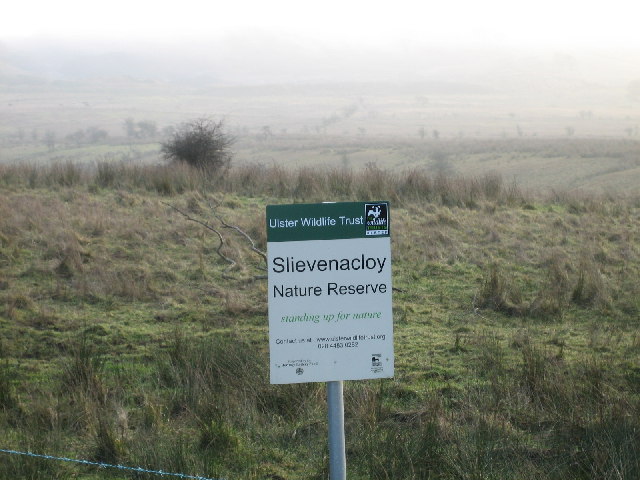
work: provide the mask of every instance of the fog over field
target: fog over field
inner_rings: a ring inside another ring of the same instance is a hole
[[[620,187],[621,170],[626,180],[639,178],[637,144],[640,133],[640,41],[621,3],[605,11],[584,5],[539,3],[535,9],[521,10],[497,0],[480,5],[466,4],[427,7],[405,0],[391,8],[357,2],[345,5],[332,1],[309,10],[283,0],[267,6],[246,1],[209,10],[190,1],[178,10],[140,2],[130,6],[118,1],[96,18],[72,0],[66,0],[54,8],[36,1],[14,6],[12,21],[2,19],[0,39],[0,162],[36,162],[67,159],[84,162],[123,156],[115,144],[132,146],[124,127],[125,119],[154,126],[155,135],[136,142],[134,158],[159,162],[158,147],[167,131],[183,122],[202,116],[221,117],[237,137],[236,161],[290,165],[347,164],[354,167],[373,163],[385,168],[415,168],[434,164],[433,142],[520,139],[534,139],[539,143],[525,147],[527,163],[522,163],[522,145],[483,147],[485,165],[463,152],[446,158],[456,173],[473,174],[490,168],[508,176],[582,186],[585,182],[564,176],[569,171],[581,171],[601,186]],[[586,143],[550,154],[540,139],[583,140],[619,141],[614,149],[601,147],[595,154]],[[102,139],[80,153],[78,138],[88,130],[101,132]],[[536,167],[557,169],[552,175],[531,175]],[[600,182],[602,173],[616,172],[616,179]],[[44,136],[56,140],[52,148],[44,148]],[[599,167],[582,163],[588,157]],[[551,165],[538,160],[555,158]]]
[[[464,45],[436,43],[395,43],[382,46],[329,43],[295,37],[284,33],[248,30],[213,39],[193,40],[92,40],[37,37],[22,40],[10,39],[0,40],[0,75],[3,82],[21,81],[72,81],[127,78],[140,81],[183,82],[205,85],[247,85],[364,82],[394,82],[398,84],[421,82],[461,84],[496,93],[526,88],[536,90],[570,87],[629,87],[631,82],[640,80],[640,53],[639,49],[620,47],[584,47],[525,46],[472,44]]]
[[[640,479],[640,33],[635,5],[627,0],[445,1],[377,0],[234,0],[230,2],[126,0],[19,0],[2,4],[0,28],[0,479],[107,480],[171,475],[193,479],[316,480],[332,478],[325,385],[307,381],[316,348],[377,374],[393,332],[393,378],[344,382],[344,430],[350,480],[573,480]],[[378,201],[388,201],[386,228],[391,238],[296,241],[351,236],[322,225],[361,224]],[[272,339],[299,347],[286,361],[304,383],[270,384]],[[319,265],[354,264],[376,259],[375,268],[357,278]],[[334,201],[336,218],[303,205]],[[329,293],[322,312],[306,300]],[[280,236],[264,229],[276,217]],[[370,240],[390,240],[380,252]],[[290,225],[310,222],[304,233]]]

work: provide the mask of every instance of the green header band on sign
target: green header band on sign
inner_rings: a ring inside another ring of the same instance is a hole
[[[266,206],[267,232],[267,242],[346,239],[357,238],[377,238],[390,236],[390,226],[389,201],[372,201],[370,202],[347,202],[279,205],[270,205]]]

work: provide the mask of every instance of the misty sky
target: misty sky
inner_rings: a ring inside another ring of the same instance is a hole
[[[304,41],[323,42],[332,45],[379,47],[411,45],[459,45],[572,48],[577,47],[600,48],[617,47],[640,48],[640,37],[634,3],[627,0],[610,0],[606,2],[586,2],[582,0],[537,0],[533,2],[506,0],[455,0],[427,1],[325,0],[314,2],[295,0],[238,0],[209,2],[190,0],[175,2],[162,2],[147,0],[113,0],[99,3],[82,0],[19,0],[5,3],[0,21],[0,40],[24,40],[33,37],[50,37],[69,40],[90,39],[113,41],[147,40],[171,42],[254,32],[274,32]]]

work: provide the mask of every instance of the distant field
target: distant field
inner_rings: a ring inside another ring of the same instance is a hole
[[[235,148],[236,163],[293,166],[336,166],[360,169],[372,164],[396,171],[414,169],[474,176],[492,171],[524,187],[630,191],[640,184],[640,116],[636,101],[629,98],[623,89],[588,86],[553,92],[532,86],[529,90],[511,91],[460,85],[402,84],[343,85],[183,88],[149,82],[116,82],[85,84],[49,84],[8,88],[0,94],[0,163],[45,163],[68,160],[85,163],[100,161],[159,162],[159,144],[173,125],[205,114],[225,119],[229,129],[238,139]],[[157,132],[143,138],[127,136],[124,122],[128,118],[135,122],[152,122]],[[80,142],[69,137],[91,128],[103,130],[108,136],[95,142]],[[47,146],[47,135],[54,140]]]
[[[519,187],[546,191],[554,189],[618,193],[634,193],[640,183],[640,141],[633,139],[588,139],[574,138],[538,139],[465,139],[423,140],[394,138],[354,138],[302,135],[288,135],[266,139],[240,135],[234,147],[234,164],[241,165],[283,166],[289,168],[305,168],[330,167],[351,169],[357,172],[371,166],[396,172],[418,171],[433,175],[442,174],[474,177],[489,174],[500,174],[505,181],[516,183]],[[145,165],[163,163],[160,154],[160,139],[152,139],[128,141],[122,137],[113,139],[107,144],[76,145],[63,143],[50,150],[45,146],[31,143],[6,145],[0,149],[0,163],[35,164],[43,165],[68,161],[92,165],[101,162],[122,162]]]
[[[512,181],[523,187],[538,189],[583,189],[597,191],[634,192],[640,184],[640,142],[636,140],[560,138],[548,139],[460,139],[438,140],[360,139],[346,140],[339,138],[321,140],[305,138],[292,139],[278,139],[267,142],[240,141],[237,150],[237,161],[242,162],[253,162],[268,165],[302,166],[309,167],[322,165],[362,169],[373,163],[380,168],[398,171],[420,170],[432,174],[444,173],[474,177],[490,173],[501,174],[506,181]]]

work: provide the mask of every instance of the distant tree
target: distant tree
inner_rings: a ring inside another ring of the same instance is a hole
[[[126,133],[127,137],[131,138],[135,138],[137,135],[136,125],[134,119],[130,117],[126,118],[123,125]]]
[[[215,121],[209,118],[199,118],[183,124],[177,129],[170,139],[164,142],[161,147],[161,151],[165,159],[175,162],[183,162],[202,171],[206,174],[213,174],[227,168],[230,164],[232,156],[230,149],[235,139],[225,131],[223,120]]]
[[[98,127],[93,126],[86,129],[85,134],[87,138],[90,143],[98,143],[105,140],[108,136],[108,132],[105,130]]]
[[[270,126],[266,125],[262,127],[261,131],[263,140],[266,140],[273,137],[274,135],[272,131]]]
[[[156,122],[149,120],[144,120],[136,122],[133,118],[129,117],[124,120],[123,126],[128,138],[153,138],[157,136],[158,132],[158,128]]]
[[[76,145],[89,144],[96,144],[101,142],[105,140],[108,136],[108,132],[105,130],[95,126],[91,126],[84,130],[80,129],[70,134],[65,137],[65,141],[69,143],[75,143]]]
[[[158,130],[156,123],[148,120],[138,121],[137,125],[138,129],[137,130],[138,136],[142,138],[152,138],[157,136]]]
[[[55,132],[51,131],[52,130],[47,130],[44,135],[44,142],[47,147],[48,147],[49,151],[53,151],[55,148],[56,137]]]
[[[68,143],[75,143],[75,144],[79,145],[85,142],[85,133],[82,129],[78,129],[78,130],[72,133],[65,136],[65,141]]]

